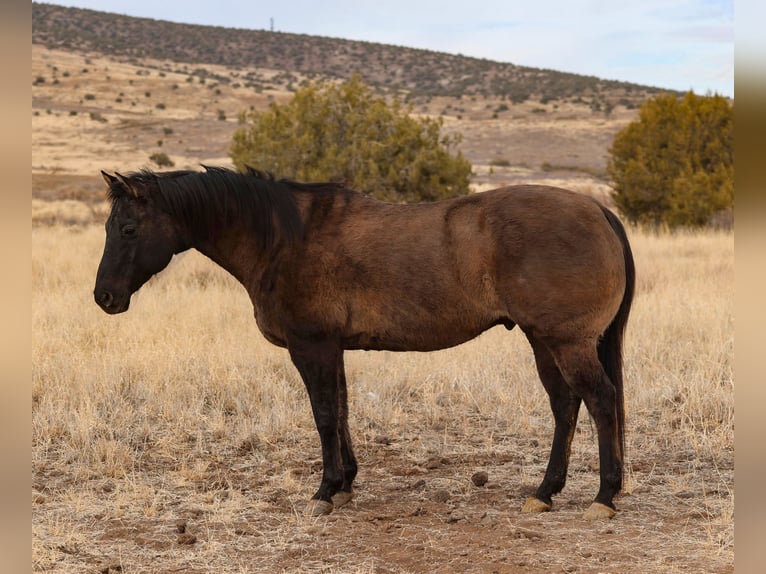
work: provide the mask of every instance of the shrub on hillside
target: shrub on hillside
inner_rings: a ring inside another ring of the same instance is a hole
[[[149,159],[153,162],[159,167],[174,167],[174,163],[165,152],[157,152],[150,155]]]

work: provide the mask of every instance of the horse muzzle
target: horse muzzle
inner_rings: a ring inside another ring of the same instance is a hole
[[[130,297],[116,297],[111,291],[101,288],[96,288],[94,291],[94,297],[96,302],[103,311],[110,314],[117,314],[127,311],[130,303]]]

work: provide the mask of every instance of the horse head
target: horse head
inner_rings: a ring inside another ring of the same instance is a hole
[[[177,224],[170,215],[158,208],[152,196],[157,186],[157,180],[149,174],[111,175],[102,171],[103,176],[109,188],[108,195],[112,204],[110,214],[105,224],[106,234],[105,248],[98,269],[94,293],[96,303],[107,313],[114,314],[126,311],[129,307],[131,296],[154,275],[166,267],[174,254],[183,250],[185,246]]]

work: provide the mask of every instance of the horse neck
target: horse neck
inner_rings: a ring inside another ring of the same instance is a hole
[[[222,232],[212,237],[197,239],[192,241],[192,246],[198,251],[231,274],[241,283],[246,286],[252,282],[252,275],[262,257],[262,253],[253,237],[248,234],[246,229],[241,226],[229,226]]]
[[[219,222],[214,233],[206,232],[191,240],[191,246],[234,276],[246,288],[252,297],[264,274],[269,271],[269,267],[285,250],[289,250],[289,242],[282,231],[279,218],[275,213],[272,220],[274,241],[261,240],[251,225],[243,221],[230,222],[223,224]],[[303,210],[299,209],[303,217]]]
[[[277,261],[289,257],[295,242],[301,242],[304,226],[311,216],[317,197],[312,191],[289,189],[296,211],[295,215],[279,215],[276,208],[272,213],[271,224],[266,217],[262,223],[255,223],[255,228],[249,222],[237,221],[225,223],[221,221],[214,223],[217,232],[211,233],[209,229],[201,230],[196,237],[192,237],[190,245],[219,265],[240,281],[250,293],[251,297],[255,297],[264,275],[270,273]],[[260,232],[270,230],[272,231],[259,238]]]

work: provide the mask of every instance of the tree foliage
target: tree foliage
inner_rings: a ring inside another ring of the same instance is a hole
[[[628,125],[616,135],[612,144],[607,169],[613,181],[613,196],[618,207],[629,221],[656,226],[665,225],[671,228],[682,226],[698,227],[707,224],[714,214],[733,207],[734,195],[733,105],[723,96],[698,96],[690,92],[681,98],[671,95],[661,95],[648,101],[641,106],[638,119]]]
[[[468,193],[471,165],[459,151],[451,153],[460,141],[460,135],[441,135],[443,120],[411,117],[411,107],[406,107],[396,98],[390,103],[376,95],[356,76],[342,84],[312,83],[298,90],[290,101],[281,105],[272,103],[268,110],[240,113],[240,128],[235,132],[229,150],[234,165],[241,170],[247,165],[272,172],[276,175],[301,181],[340,181],[353,188],[388,201],[431,201]]]

